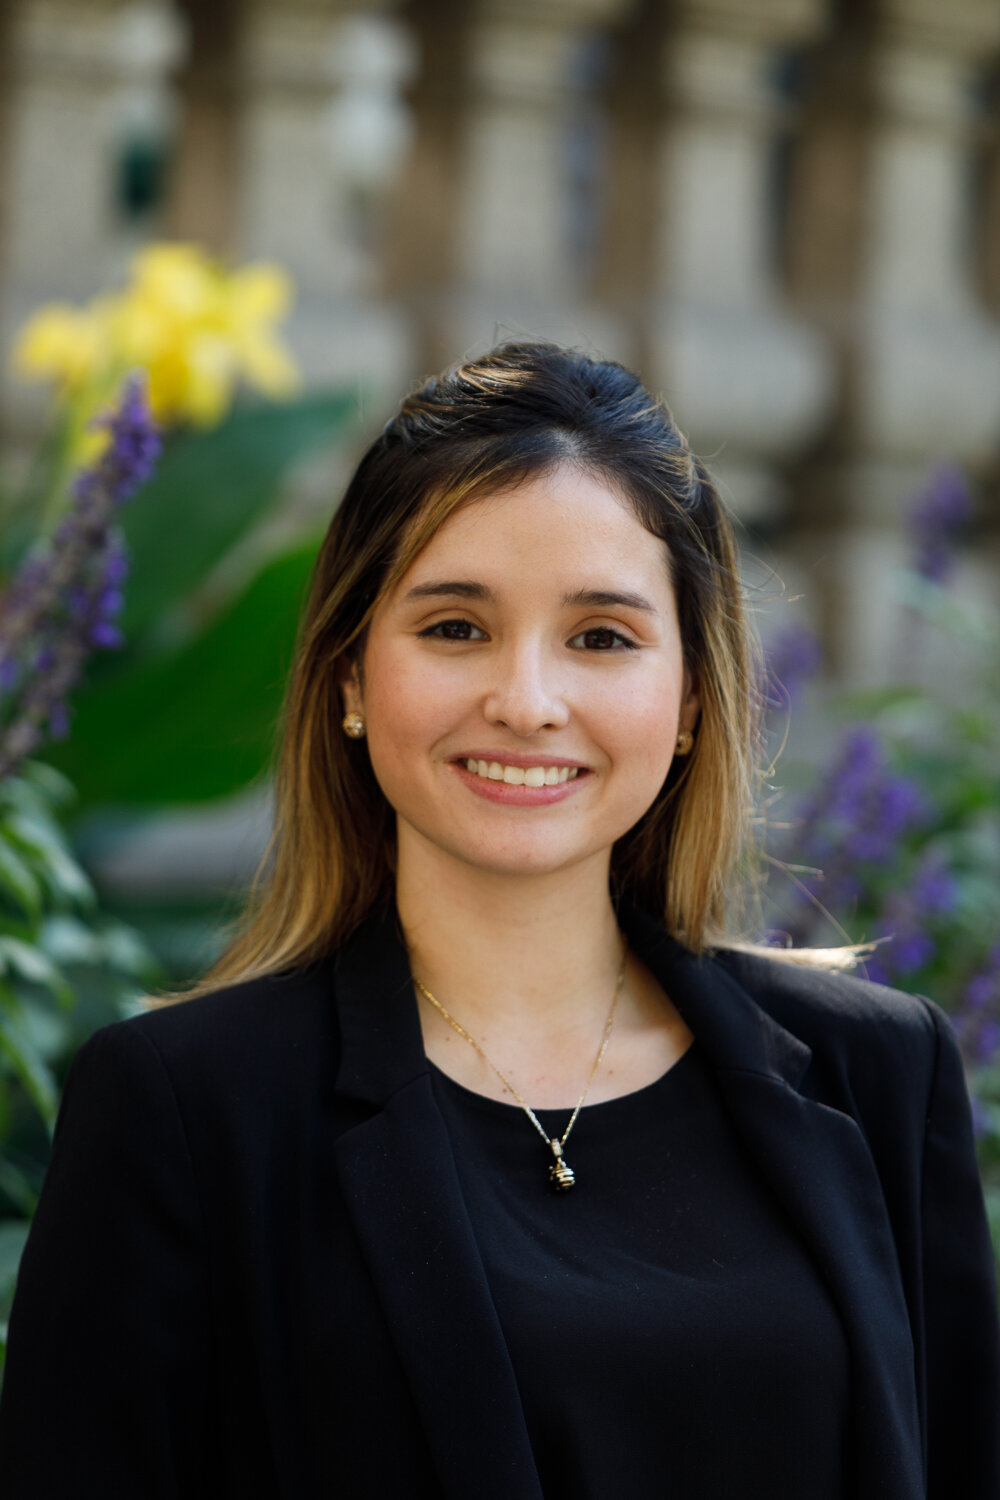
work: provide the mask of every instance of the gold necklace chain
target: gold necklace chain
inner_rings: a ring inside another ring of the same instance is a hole
[[[624,980],[628,948],[624,948],[611,1005],[605,1024],[601,1042],[585,1086],[561,1137],[549,1136],[534,1112],[516,1088],[489,1057],[476,1039],[451,1015],[441,1003],[418,979],[414,978],[414,984],[458,1034],[468,1042],[514,1096],[551,1151],[554,1159],[548,1168],[551,1185],[558,1190],[567,1190],[575,1184],[575,1174],[563,1156],[563,1149],[584,1104],[597,1071],[604,1057],[611,1035],[617,1006]]]

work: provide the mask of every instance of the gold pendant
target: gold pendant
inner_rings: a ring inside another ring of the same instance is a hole
[[[561,1142],[556,1138],[551,1138],[549,1144],[555,1159],[549,1166],[550,1183],[556,1191],[566,1191],[575,1184],[575,1174],[563,1157]]]

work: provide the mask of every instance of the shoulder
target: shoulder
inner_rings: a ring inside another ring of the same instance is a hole
[[[873,982],[854,972],[832,969],[739,949],[719,948],[713,958],[782,1024],[797,1023],[823,1031],[849,1036],[857,1030],[886,1030],[896,1036],[907,1031],[932,1038],[934,1030],[933,1004],[924,997],[896,990]]]
[[[98,1029],[79,1051],[73,1067],[78,1072],[111,1072],[118,1080],[129,1074],[165,1084],[178,1094],[194,1088],[219,1093],[269,1092],[286,1086],[319,1066],[335,1065],[339,1053],[337,1019],[333,996],[334,956],[306,967],[258,977],[192,999],[150,1009]]]
[[[837,1078],[853,1094],[866,1087],[873,1095],[889,1091],[894,1085],[911,1095],[926,1097],[932,1087],[941,1048],[957,1051],[953,1029],[943,1010],[930,999],[879,985],[853,973],[833,970],[734,949],[718,949],[713,959],[779,1024],[811,1048],[814,1071],[828,1078]]]

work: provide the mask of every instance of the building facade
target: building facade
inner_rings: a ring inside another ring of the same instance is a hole
[[[662,392],[747,527],[748,549],[774,564],[826,642],[834,676],[869,683],[885,672],[886,579],[908,554],[904,507],[939,462],[962,464],[974,492],[975,514],[965,582],[985,595],[996,586],[1000,547],[1000,10],[993,0],[518,0],[281,0],[8,0],[0,22],[0,328],[4,348],[32,308],[54,297],[81,299],[120,278],[135,246],[153,235],[194,239],[234,258],[278,258],[299,286],[289,337],[311,381],[357,385],[376,428],[412,380],[507,333],[551,336],[624,360]],[[37,422],[37,397],[5,376],[0,392],[4,438],[13,444]]]

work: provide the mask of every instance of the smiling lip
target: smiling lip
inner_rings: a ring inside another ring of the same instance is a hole
[[[526,759],[522,757],[505,756],[499,763],[524,767],[540,765],[578,767],[577,777],[558,784],[534,787],[487,779],[467,770],[464,759],[499,760],[497,756],[464,756],[461,762],[451,762],[455,774],[474,794],[486,800],[508,806],[536,807],[550,805],[574,795],[589,779],[589,771],[578,762],[552,757]]]
[[[571,758],[555,756],[537,751],[533,753],[502,752],[472,749],[463,752],[454,758],[455,762],[463,763],[469,759],[483,760],[526,769],[537,765],[576,768],[582,772],[588,769],[585,764]]]

